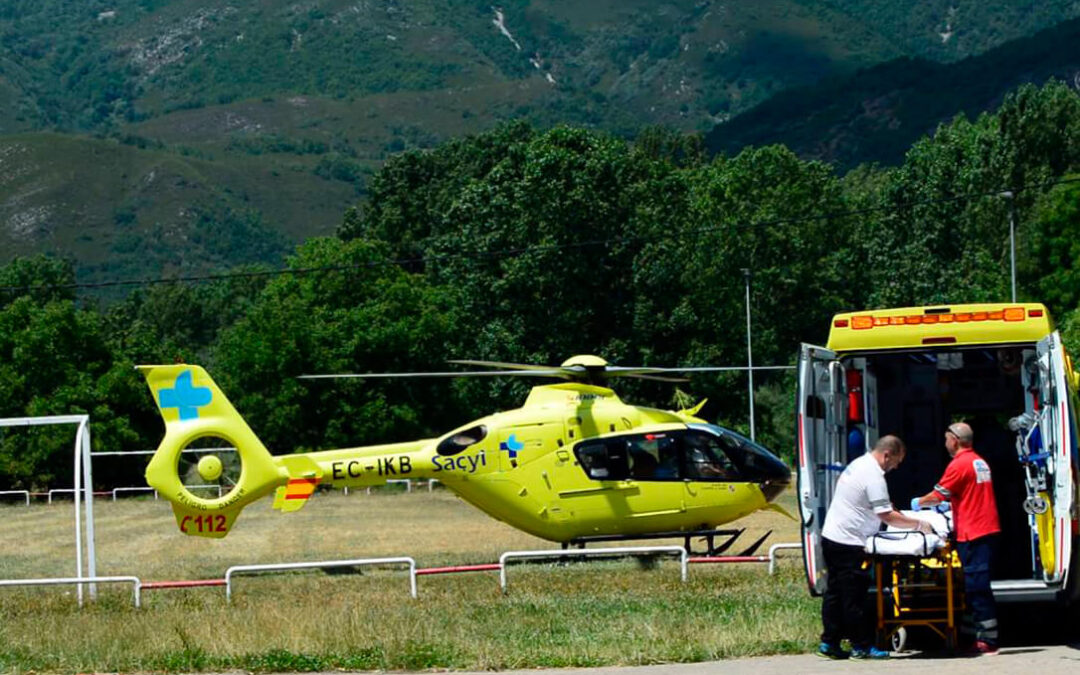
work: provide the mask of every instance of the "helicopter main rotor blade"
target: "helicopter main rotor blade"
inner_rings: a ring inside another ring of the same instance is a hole
[[[543,366],[505,362],[474,360],[448,360],[448,363],[463,365],[482,366],[486,367],[508,369],[518,371],[535,371],[560,372],[560,370],[549,366]]]
[[[665,378],[660,374],[673,373],[723,372],[727,371],[770,370],[793,369],[793,366],[757,366],[751,367],[741,366],[719,367],[642,367],[608,366],[605,371],[605,375],[609,377],[631,377],[639,379],[650,379],[659,381],[678,382],[687,382],[688,378]]]
[[[610,375],[617,376],[631,376],[635,374],[680,373],[708,372],[743,371],[750,370],[784,370],[795,369],[795,366],[754,366],[750,367],[744,366],[690,367],[625,367],[609,366],[607,370]]]
[[[660,370],[674,372],[721,372],[726,371],[767,370],[794,370],[797,366],[728,366],[726,367],[696,367],[674,368],[665,368]]]
[[[567,377],[562,370],[545,368],[544,370],[471,371],[427,372],[381,373],[349,373],[327,374],[309,374],[297,376],[297,379],[317,380],[322,379],[371,379],[375,378],[428,377],[473,377],[496,376],[528,376]]]
[[[689,378],[675,377],[668,377],[638,373],[617,373],[612,375],[614,376],[645,380],[673,383],[681,383],[688,382]]]

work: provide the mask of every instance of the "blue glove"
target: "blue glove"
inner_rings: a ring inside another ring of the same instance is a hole
[[[918,511],[922,508],[919,503],[919,497],[916,497],[911,500],[910,510],[914,511]]]
[[[934,510],[942,514],[948,513],[951,509],[950,502],[944,501],[935,505]]]

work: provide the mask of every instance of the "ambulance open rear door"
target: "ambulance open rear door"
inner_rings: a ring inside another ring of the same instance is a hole
[[[809,588],[814,596],[824,592],[825,567],[821,546],[821,529],[838,478],[844,467],[847,407],[845,370],[833,351],[821,347],[802,343],[800,351],[797,390],[797,450],[799,498],[805,566]]]
[[[1034,516],[1039,522],[1039,547],[1045,581],[1059,583],[1064,588],[1068,582],[1069,564],[1072,556],[1075,483],[1076,425],[1074,400],[1069,382],[1072,368],[1057,331],[1037,343],[1040,407],[1040,433],[1043,440],[1050,482],[1051,502],[1047,513]]]

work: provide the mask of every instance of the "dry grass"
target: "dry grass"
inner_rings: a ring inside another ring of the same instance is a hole
[[[816,632],[816,604],[806,593],[801,564],[791,558],[770,578],[763,566],[698,565],[691,568],[689,583],[681,584],[676,563],[661,562],[647,569],[633,561],[514,567],[509,595],[500,594],[496,572],[419,578],[419,600],[409,599],[407,575],[391,568],[344,575],[316,573],[242,578],[235,583],[233,605],[225,604],[223,588],[146,591],[141,611],[131,607],[130,586],[100,587],[98,601],[79,611],[71,588],[0,589],[0,670],[57,672],[230,669],[266,670],[488,668],[652,663],[807,650]],[[228,565],[410,554],[422,566],[494,562],[502,551],[553,547],[492,520],[444,491],[431,493],[322,494],[297,515],[271,512],[268,502],[247,509],[225,541],[201,540],[180,535],[166,503],[147,500],[95,503],[99,575],[133,574],[144,580],[221,578]],[[74,571],[73,510],[69,504],[0,507],[0,537],[11,544],[0,553],[0,577],[67,576]],[[742,522],[746,544],[766,529],[776,530],[769,542],[797,541],[797,525],[776,513],[760,513]]]

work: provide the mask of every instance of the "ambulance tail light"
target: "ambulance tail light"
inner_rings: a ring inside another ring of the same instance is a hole
[[[862,394],[863,376],[861,371],[857,370],[848,370],[846,373],[846,381],[848,393],[848,413],[847,418],[849,422],[861,422],[863,419],[863,398]]]

